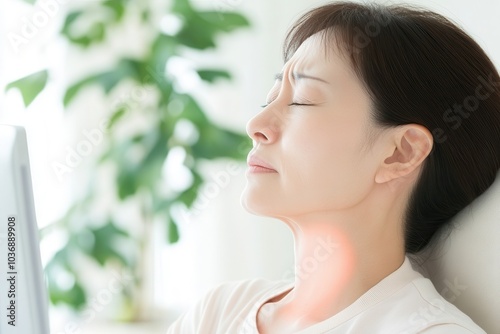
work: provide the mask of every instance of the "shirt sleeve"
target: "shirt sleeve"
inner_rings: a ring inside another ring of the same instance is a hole
[[[477,331],[472,331],[468,329],[457,324],[439,324],[441,325],[436,325],[428,328],[418,333],[425,334],[451,334],[449,333],[458,334],[485,334],[487,333],[481,330]]]
[[[206,333],[206,330],[216,325],[217,314],[217,309],[216,300],[218,296],[224,288],[224,285],[220,285],[207,293],[191,308],[170,325],[167,330],[167,334],[185,334]]]
[[[183,314],[173,323],[169,327],[167,330],[167,334],[188,333],[196,333],[197,325],[199,322],[199,314],[201,313],[199,303],[196,306]]]

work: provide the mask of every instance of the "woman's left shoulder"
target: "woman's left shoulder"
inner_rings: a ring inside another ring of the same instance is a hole
[[[419,333],[420,334],[451,334],[449,333],[456,334],[485,334],[487,333],[478,327],[477,329],[473,330],[470,329],[457,324],[438,324],[440,325],[435,325],[427,328]]]
[[[418,292],[419,305],[418,312],[412,314],[412,320],[420,320],[420,325],[424,325],[418,333],[433,334],[449,333],[466,334],[486,334],[470,317],[438,293],[431,281],[426,278],[421,278],[413,281],[413,286]]]

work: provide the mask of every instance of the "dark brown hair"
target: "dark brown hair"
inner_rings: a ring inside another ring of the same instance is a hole
[[[406,124],[418,124],[426,127],[433,134],[434,144],[432,150],[424,162],[417,182],[411,193],[404,217],[405,249],[407,253],[417,253],[427,245],[435,233],[460,211],[491,186],[500,167],[500,78],[493,64],[478,44],[456,25],[444,17],[428,10],[405,6],[386,6],[375,4],[364,5],[346,2],[337,2],[311,10],[299,19],[286,36],[283,59],[287,61],[307,38],[316,33],[321,32],[327,51],[334,42],[350,62],[353,69],[363,83],[372,100],[373,108],[371,116],[374,124],[381,127],[394,127]]]

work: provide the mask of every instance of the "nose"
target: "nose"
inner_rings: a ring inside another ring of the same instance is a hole
[[[246,126],[246,131],[249,137],[256,143],[266,144],[270,144],[274,142],[278,139],[279,133],[279,117],[273,112],[271,107],[268,106],[258,114],[249,121]]]

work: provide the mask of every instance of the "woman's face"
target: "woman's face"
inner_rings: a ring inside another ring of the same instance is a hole
[[[373,126],[369,122],[370,98],[348,63],[336,50],[326,53],[320,36],[316,34],[304,42],[284,67],[267,98],[267,106],[247,123],[247,132],[255,144],[249,155],[249,168],[247,172],[247,185],[242,196],[242,205],[252,213],[280,218],[292,218],[324,212],[339,211],[355,205],[369,193],[374,183],[377,161],[373,155],[374,150],[364,151],[367,131]],[[272,169],[258,168],[253,165],[264,165]]]

